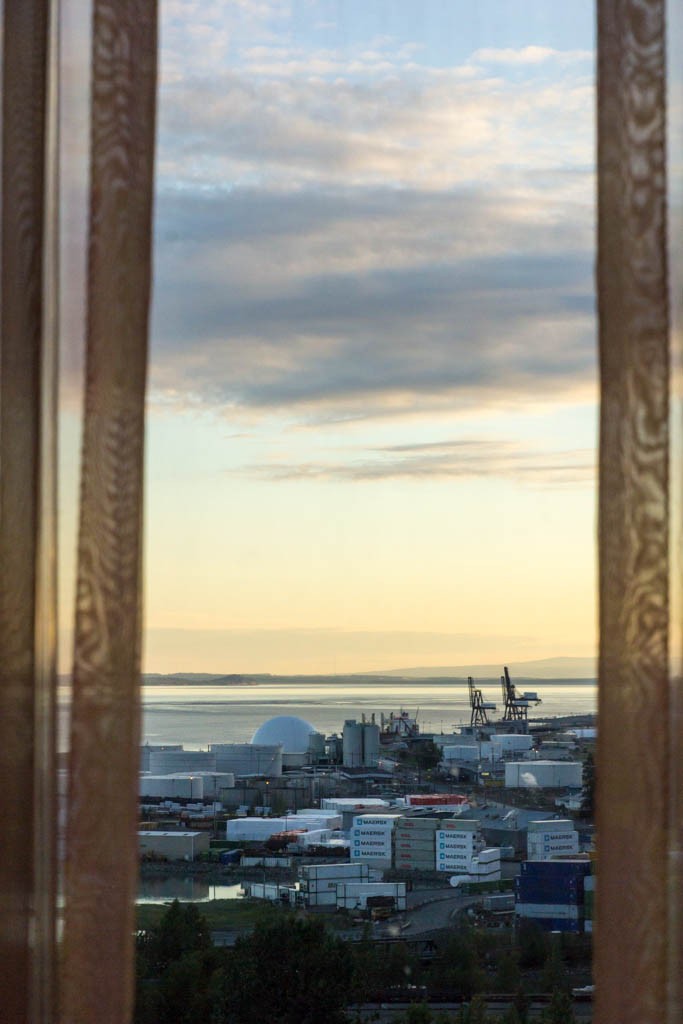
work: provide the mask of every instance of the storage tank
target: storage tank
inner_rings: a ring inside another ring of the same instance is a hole
[[[157,751],[183,751],[183,744],[151,744],[147,743],[140,746],[140,771],[145,772],[150,771],[150,754]]]
[[[149,758],[149,770],[152,774],[161,775],[201,771],[214,771],[216,767],[216,754],[210,751],[177,749],[179,750],[168,750],[150,751]]]
[[[283,758],[282,753],[282,744],[225,743],[227,744],[211,744],[210,749],[216,756],[216,772],[232,772],[236,776],[263,775],[271,777],[278,777],[282,775]]]
[[[363,767],[363,723],[358,723],[354,720],[346,720],[344,724],[342,737],[343,751],[343,765],[349,767]]]
[[[378,725],[373,722],[362,723],[363,762],[364,767],[376,767],[379,761],[380,749],[380,730]]]
[[[140,775],[139,792],[141,797],[165,799],[203,800],[204,793],[202,776],[184,775],[179,774],[158,776],[150,775]]]
[[[312,732],[308,738],[308,751],[310,762],[314,764],[318,763],[325,758],[325,738],[324,734],[317,732]]]

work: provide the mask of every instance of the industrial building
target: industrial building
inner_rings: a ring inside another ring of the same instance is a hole
[[[210,838],[207,832],[185,830],[169,831],[142,830],[138,832],[139,842],[139,848],[141,856],[151,856],[159,859],[193,861],[200,852],[208,851],[210,846]]]
[[[544,760],[537,760],[532,762],[526,761],[505,762],[505,788],[582,788],[582,762],[567,762]]]

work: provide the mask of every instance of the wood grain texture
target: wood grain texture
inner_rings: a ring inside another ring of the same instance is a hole
[[[47,3],[43,0],[3,4],[2,187],[2,301],[0,373],[0,771],[0,814],[3,830],[0,869],[0,1021],[16,1024],[35,1019],[36,954],[32,950],[35,886],[35,854],[40,837],[36,832],[34,770],[37,762],[36,723],[42,713],[50,714],[50,705],[36,706],[36,590],[38,581],[41,460],[41,384],[43,307],[42,303],[45,104],[47,45]]]
[[[151,233],[156,75],[156,4],[147,0],[95,1],[92,56],[91,173],[85,414],[83,441],[67,848],[62,1019],[69,1024],[124,1024],[131,1019],[134,975],[133,934],[138,852],[137,845],[141,586],[141,544],[145,390],[151,267]]]
[[[668,430],[669,374],[665,147],[665,43],[664,0],[598,0],[598,289],[601,389],[599,537],[600,634],[598,784],[598,879],[596,917],[596,1021],[600,1024],[659,1024],[666,1019],[668,972],[670,781],[669,777],[668,550]]]

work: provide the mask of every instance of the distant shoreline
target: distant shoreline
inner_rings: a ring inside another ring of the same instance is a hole
[[[205,678],[187,677],[179,675],[160,676],[143,676],[143,687],[164,686],[218,686],[222,687],[272,685],[286,685],[295,682],[302,684],[327,684],[331,685],[369,683],[376,686],[387,685],[409,685],[414,687],[459,684],[467,686],[467,676],[390,676],[359,674],[341,675],[306,674],[288,675],[245,675],[238,678],[226,678],[209,676]],[[572,685],[597,685],[597,679],[593,677],[530,677],[515,675],[515,684],[522,683],[535,686]],[[499,678],[491,676],[478,676],[476,682],[499,684]]]

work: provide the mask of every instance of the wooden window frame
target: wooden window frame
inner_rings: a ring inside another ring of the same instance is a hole
[[[2,324],[0,383],[0,752],[3,854],[0,860],[0,1019],[17,1024],[126,1024],[132,1013],[139,683],[143,420],[150,284],[156,65],[156,0],[94,0],[88,308],[88,372],[84,439],[64,955],[59,987],[55,978],[55,816],[54,812],[55,604],[55,228],[55,79],[58,0],[5,0],[3,37]],[[683,935],[683,773],[681,684],[670,666],[671,519],[670,426],[671,371],[667,244],[665,0],[598,0],[598,226],[597,269],[601,387],[599,523],[599,615],[598,867],[595,1020],[600,1024],[680,1024]],[[89,786],[106,794],[106,815],[92,815]],[[674,452],[676,481],[682,453]]]

